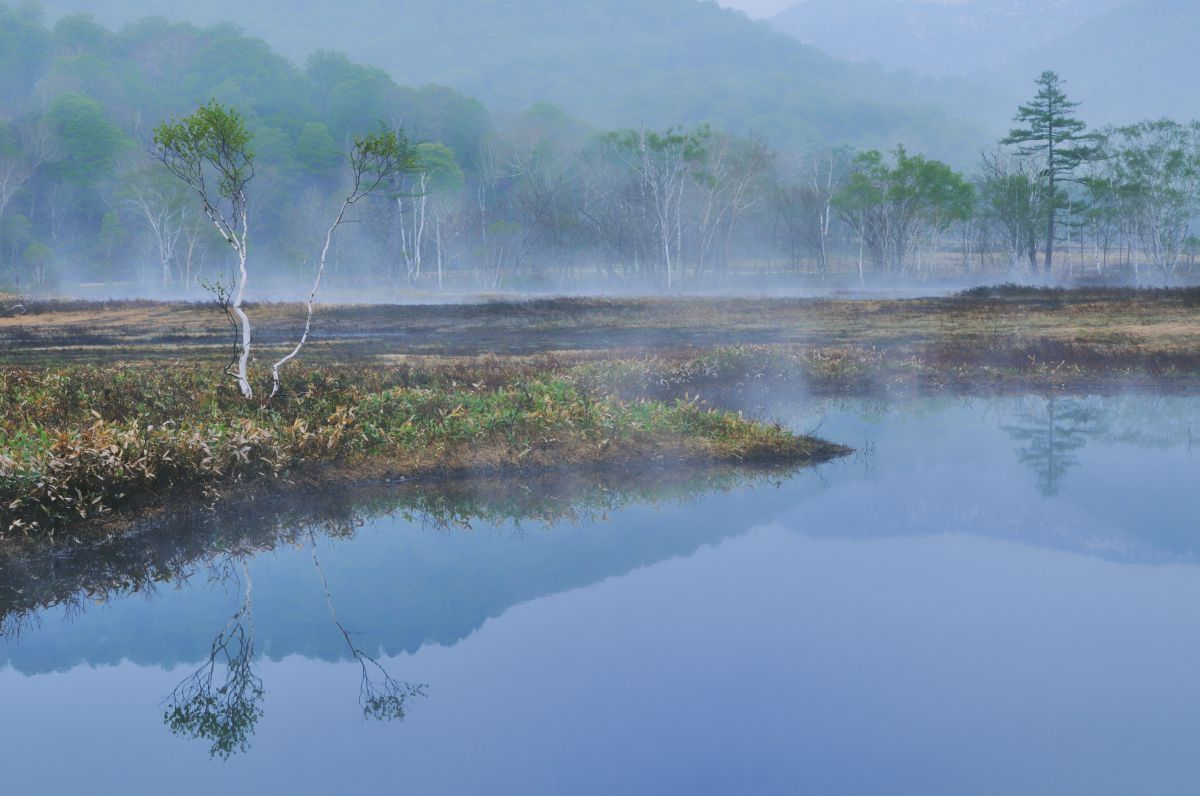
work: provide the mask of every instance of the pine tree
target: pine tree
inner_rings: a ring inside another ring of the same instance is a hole
[[[1093,135],[1085,132],[1087,125],[1074,114],[1079,104],[1068,99],[1062,87],[1063,83],[1055,72],[1045,70],[1037,80],[1038,93],[1030,104],[1020,106],[1014,119],[1021,127],[1014,128],[1001,143],[1016,146],[1022,156],[1041,156],[1045,162],[1044,172],[1047,214],[1047,236],[1045,248],[1045,270],[1048,275],[1052,268],[1058,202],[1058,183],[1070,180],[1076,168],[1094,157]]]

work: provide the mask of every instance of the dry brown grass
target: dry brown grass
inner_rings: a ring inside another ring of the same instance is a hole
[[[332,306],[319,309],[316,339],[307,354],[310,361],[389,362],[400,356],[425,355],[473,356],[488,353],[516,356],[587,351],[648,351],[736,345],[791,344],[807,346],[906,349],[919,354],[938,348],[1000,348],[1066,342],[1077,346],[1135,344],[1144,356],[1160,353],[1200,357],[1200,292],[1194,291],[1047,291],[1025,293],[891,301],[704,299],[615,300],[574,299],[435,306]],[[0,319],[0,361],[43,365],[57,361],[108,363],[117,360],[221,358],[230,346],[229,331],[218,311],[204,304],[111,303],[34,305],[25,317]],[[276,304],[251,307],[262,357],[279,350],[297,335],[304,314],[301,307]]]

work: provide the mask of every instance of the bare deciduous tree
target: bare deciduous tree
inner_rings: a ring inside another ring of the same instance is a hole
[[[139,171],[129,175],[123,192],[125,205],[144,221],[149,230],[159,263],[162,287],[168,287],[172,278],[172,273],[187,226],[187,213],[175,184],[166,184],[155,175]],[[181,281],[186,287],[186,280],[181,277]]]
[[[38,144],[43,140],[44,136],[23,136],[0,118],[0,222],[4,217],[8,206],[17,193],[23,188],[38,170],[46,157],[45,147]]]
[[[619,155],[638,178],[644,201],[653,219],[667,288],[672,289],[675,280],[677,262],[683,247],[683,214],[684,196],[690,171],[703,154],[703,148],[712,134],[708,127],[703,127],[689,134],[672,128],[661,134],[643,129],[609,137]]]
[[[378,660],[365,652],[354,641],[352,635],[338,618],[330,586],[319,561],[315,537],[309,536],[313,563],[321,583],[331,620],[345,643],[353,659],[361,665],[361,675],[359,701],[364,717],[382,721],[402,721],[405,717],[405,710],[408,700],[415,697],[425,697],[426,686],[394,679]]]
[[[700,166],[692,175],[700,194],[699,209],[696,225],[698,239],[696,255],[696,274],[704,272],[706,268],[716,268],[717,249],[722,241],[727,245],[741,218],[760,201],[761,191],[754,190],[771,163],[771,153],[762,142],[755,140],[742,141],[726,134],[712,136],[703,156]]]

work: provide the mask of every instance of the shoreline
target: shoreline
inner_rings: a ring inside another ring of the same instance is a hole
[[[763,405],[776,395],[885,398],[928,395],[1101,394],[1148,390],[1163,394],[1200,395],[1200,290],[1060,290],[1000,288],[947,298],[893,301],[612,299],[569,299],[413,308],[322,306],[317,322],[322,335],[310,342],[277,401],[243,401],[220,371],[230,341],[214,308],[140,302],[117,306],[85,304],[0,321],[0,401],[0,531],[12,539],[93,528],[156,505],[178,487],[207,498],[243,490],[252,482],[334,480],[329,465],[357,474],[398,477],[469,472],[525,472],[544,466],[601,466],[657,459],[676,462],[814,461],[849,452],[727,409]],[[298,321],[292,305],[257,305],[258,373]]]

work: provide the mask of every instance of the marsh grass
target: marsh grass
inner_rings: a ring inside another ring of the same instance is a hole
[[[567,465],[645,463],[659,461],[810,461],[845,453],[839,447],[687,401],[664,402],[594,393],[566,370],[530,363],[508,366],[494,360],[417,368],[336,368],[295,370],[274,402],[248,402],[239,397],[219,372],[210,367],[75,367],[54,370],[0,369],[0,529],[9,541],[44,541],[145,508],[182,489],[212,496],[264,483],[326,482],[355,477],[540,468]]]

